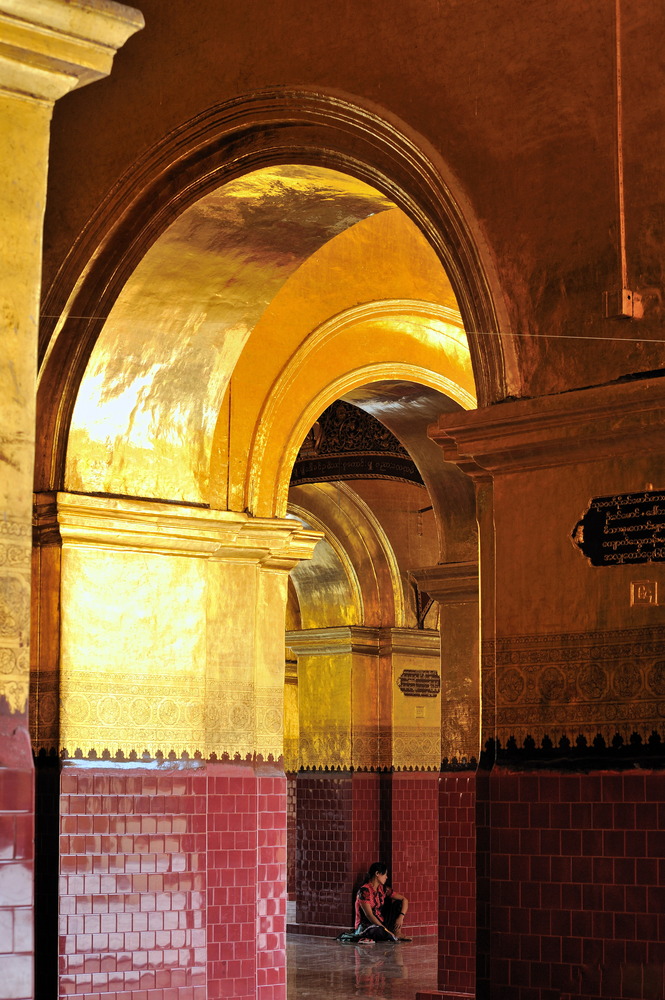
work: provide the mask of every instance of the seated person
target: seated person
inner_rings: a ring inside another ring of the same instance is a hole
[[[372,864],[356,897],[355,908],[355,925],[354,936],[357,941],[371,943],[378,941],[407,941],[411,939],[401,937],[401,930],[408,907],[408,901],[404,896],[385,886],[388,875],[387,865],[381,862]]]

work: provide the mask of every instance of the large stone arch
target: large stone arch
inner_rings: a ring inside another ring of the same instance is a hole
[[[119,766],[128,758],[197,755],[205,760],[279,765],[283,732],[278,622],[286,600],[286,572],[313,549],[316,534],[283,517],[289,471],[303,437],[322,408],[338,397],[376,383],[397,379],[426,386],[451,400],[454,407],[473,406],[475,389],[465,341],[464,313],[448,314],[438,301],[386,298],[376,308],[366,301],[299,342],[258,402],[245,456],[238,448],[241,490],[236,497],[231,473],[227,495],[190,497],[174,491],[140,493],[131,477],[124,483],[64,480],[65,451],[75,402],[88,361],[131,279],[167,232],[216,191],[273,163],[319,164],[367,183],[406,215],[438,264],[442,257],[458,271],[450,283],[455,301],[459,287],[470,329],[486,328],[490,300],[480,292],[477,303],[464,284],[465,267],[480,280],[483,271],[460,253],[459,237],[444,254],[441,234],[446,216],[443,198],[436,227],[422,205],[433,195],[427,185],[410,196],[386,171],[395,156],[395,172],[424,184],[425,162],[411,175],[407,156],[393,151],[394,130],[386,125],[384,164],[364,166],[360,154],[367,139],[350,115],[338,128],[350,147],[335,154],[317,152],[314,139],[328,135],[329,121],[286,122],[270,118],[261,139],[232,131],[214,151],[206,146],[170,174],[156,170],[153,189],[145,185],[135,204],[108,206],[107,231],[94,250],[84,239],[69,260],[71,293],[64,268],[60,275],[63,305],[49,304],[44,312],[61,316],[45,354],[40,392],[45,445],[38,459],[38,482],[43,500],[64,484],[44,519],[43,548],[61,538],[63,575],[62,629],[64,657],[50,673],[39,663],[38,693],[46,695],[45,680],[67,692],[67,743],[58,740],[58,719],[44,745],[82,756],[114,756]],[[332,765],[366,769],[396,767],[405,776],[396,780],[395,811],[401,795],[408,800],[412,770],[427,772],[427,808],[435,815],[440,753],[440,701],[428,702],[423,724],[379,709],[381,697],[399,694],[398,678],[411,662],[439,663],[438,637],[433,631],[388,627],[341,636],[333,654],[349,658],[350,695],[353,657],[377,667],[372,716],[348,711],[349,742],[340,730],[338,746],[312,741],[312,765],[330,750]],[[316,355],[316,376],[305,385],[306,403],[281,391],[292,375],[297,381]],[[123,621],[122,604],[131,609],[127,641],[108,651],[104,640],[114,621]],[[168,690],[152,656],[167,636],[171,653]],[[455,350],[467,351],[465,362],[444,349],[446,323],[456,329]],[[228,367],[234,370],[250,338],[238,335]],[[86,604],[104,586],[110,602],[96,602],[97,616],[86,615]],[[427,844],[429,862],[437,862],[436,830],[431,826]],[[137,653],[141,669],[129,680],[123,662]],[[42,596],[47,597],[59,569],[41,578]],[[431,904],[422,926],[433,930],[437,914]],[[410,832],[404,825],[395,835],[395,843],[407,844]],[[373,670],[359,668],[355,674],[368,684]],[[71,699],[86,683],[84,706]],[[476,383],[490,384],[476,364]],[[124,722],[124,704],[134,707],[133,715]],[[465,511],[472,520],[472,502],[467,494]],[[361,333],[378,333],[363,345]],[[189,621],[186,633],[178,624],[185,615]],[[45,659],[55,647],[42,643]],[[215,432],[213,457],[222,442]],[[175,741],[173,719],[182,724]],[[46,638],[48,618],[39,623]],[[279,447],[282,425],[289,430]],[[228,157],[242,149],[232,166]],[[498,346],[496,337],[481,342]],[[265,148],[266,134],[275,145]]]
[[[174,219],[208,192],[237,177],[269,164],[298,163],[327,166],[355,176],[383,192],[415,222],[440,258],[448,274],[470,339],[479,402],[484,405],[512,392],[512,362],[504,360],[505,345],[498,334],[509,331],[491,261],[469,206],[462,213],[463,192],[444,181],[445,169],[433,152],[409,136],[409,130],[349,101],[327,95],[283,91],[264,92],[207,110],[181,127],[148,152],[108,194],[69,253],[44,299],[40,346],[42,365],[38,394],[38,418],[43,431],[35,462],[37,489],[61,488],[68,431],[78,387],[97,337],[119,293],[141,259]]]

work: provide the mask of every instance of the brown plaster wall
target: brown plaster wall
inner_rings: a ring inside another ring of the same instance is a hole
[[[213,0],[197,0],[195,16],[189,0],[140,0],[147,26],[119,53],[112,78],[60,100],[54,116],[46,232],[45,285],[47,289],[74,239],[102,198],[139,156],[174,128],[213,105],[266,88],[295,88],[339,94],[396,122],[425,149],[430,143],[481,246],[486,241],[496,260],[503,301],[518,341],[523,394],[532,395],[607,381],[623,373],[663,366],[661,346],[627,342],[637,336],[635,324],[603,319],[601,295],[618,282],[614,141],[614,66],[613,7],[604,0],[443,0],[402,0],[398,3],[313,0],[306,5],[286,0],[277,6],[258,0],[247,6]],[[643,3],[624,14],[623,49],[628,260],[630,285],[649,289],[648,316],[638,325],[642,341],[659,336],[664,204],[661,166],[665,136],[661,102],[665,23],[657,3]],[[559,347],[551,335],[613,337],[617,343],[564,340]]]

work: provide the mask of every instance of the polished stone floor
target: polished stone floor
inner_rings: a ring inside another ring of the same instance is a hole
[[[287,936],[288,973],[287,1000],[347,1000],[358,997],[364,997],[370,1000],[414,1000],[417,991],[436,988],[437,947],[435,941],[403,943],[385,943],[369,946],[340,944],[333,939],[292,934]]]

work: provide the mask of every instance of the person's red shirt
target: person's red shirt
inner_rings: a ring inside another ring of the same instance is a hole
[[[367,924],[368,922],[360,903],[369,903],[371,911],[377,919],[383,924],[383,920],[382,909],[385,899],[390,897],[393,891],[392,888],[378,884],[375,890],[368,882],[360,888],[356,896],[355,907],[355,927],[357,928],[362,923]]]

